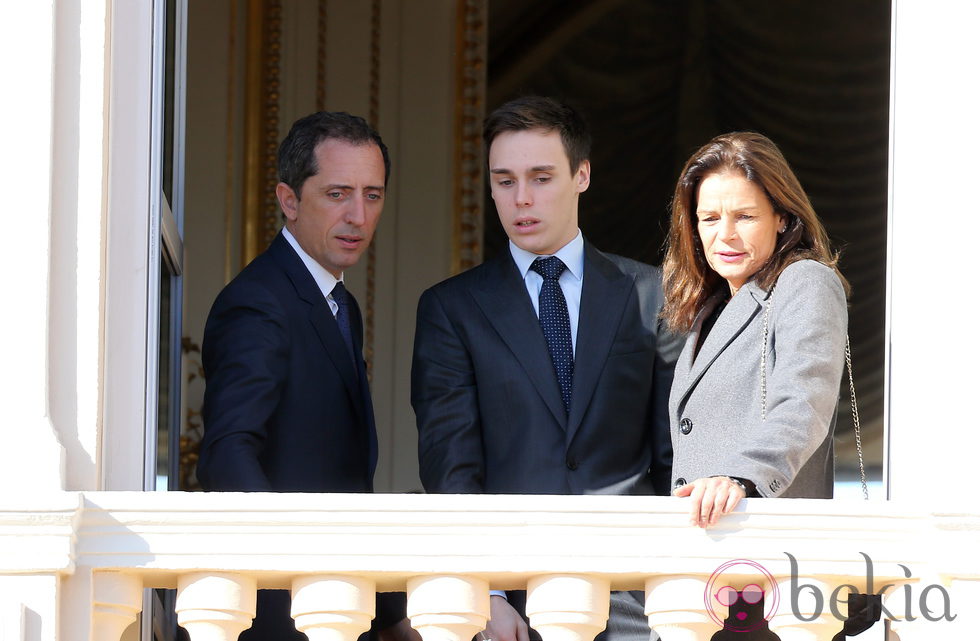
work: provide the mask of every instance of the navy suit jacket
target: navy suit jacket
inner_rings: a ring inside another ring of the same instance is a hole
[[[217,297],[206,324],[202,353],[206,384],[203,414],[204,430],[197,475],[205,490],[229,491],[371,492],[377,456],[377,441],[372,405],[361,356],[363,327],[357,302],[350,296],[349,314],[355,349],[359,362],[355,365],[326,299],[301,259],[280,233],[265,252],[252,261]],[[288,592],[263,590],[258,594],[257,615],[252,627],[241,636],[242,641],[278,641],[306,639],[293,626]],[[405,594],[380,594],[371,635],[405,617]]]
[[[420,476],[426,491],[451,493],[608,494],[651,494],[668,492],[671,461],[667,401],[680,339],[663,331],[658,316],[663,302],[660,269],[602,252],[587,243],[570,411],[566,414],[548,349],[524,282],[509,252],[426,290],[419,303],[412,376],[412,402],[418,419]]]
[[[202,353],[206,384],[203,412],[204,431],[197,476],[205,490],[249,491],[370,492],[376,463],[377,441],[369,389],[356,368],[328,303],[301,259],[280,233],[265,252],[252,261],[217,297],[206,324]],[[350,318],[356,353],[360,359],[363,330],[360,311],[351,296]]]

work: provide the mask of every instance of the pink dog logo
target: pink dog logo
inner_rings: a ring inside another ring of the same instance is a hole
[[[779,602],[779,593],[775,588],[776,582],[767,569],[754,561],[743,559],[736,559],[725,563],[718,567],[709,579],[704,594],[706,610],[715,622],[726,630],[737,632],[747,632],[761,628],[774,616]]]

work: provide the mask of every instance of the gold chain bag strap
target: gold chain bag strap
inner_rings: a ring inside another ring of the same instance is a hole
[[[869,500],[869,494],[863,456],[859,416],[852,370],[852,365],[849,335],[845,335],[845,361],[847,369],[849,384],[851,409],[863,496],[865,500]],[[762,420],[766,421],[767,407],[766,362],[769,328],[769,320],[775,289],[775,284],[768,297],[763,321],[763,337],[761,357],[761,386]]]

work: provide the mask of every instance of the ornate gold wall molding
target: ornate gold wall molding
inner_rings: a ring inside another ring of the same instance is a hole
[[[482,140],[482,124],[485,110],[486,72],[487,0],[457,0],[455,137],[455,164],[456,170],[454,190],[452,272],[457,273],[482,262],[484,179],[484,156]]]
[[[381,16],[381,0],[372,0],[371,11],[369,109],[368,122],[377,131],[380,116]],[[365,328],[364,351],[367,374],[369,382],[373,380],[376,275],[376,239],[368,248],[366,271],[367,275],[365,306]]]
[[[235,105],[238,87],[237,68],[238,52],[237,48],[238,38],[238,0],[233,0],[229,3],[228,26],[226,98],[225,142],[226,146],[225,155],[224,232],[224,283],[230,282],[235,273],[232,257],[234,208],[235,204],[235,185],[236,149],[235,138],[236,110]]]
[[[244,160],[242,242],[242,267],[267,247],[278,231],[278,205],[275,195],[277,180],[276,158],[279,135],[280,68],[281,48],[281,0],[249,0],[247,7],[245,55],[244,126]]]

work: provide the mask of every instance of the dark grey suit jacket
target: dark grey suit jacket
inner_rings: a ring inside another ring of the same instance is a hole
[[[750,479],[763,497],[831,498],[833,491],[833,436],[843,363],[848,314],[843,286],[833,269],[807,259],[788,266],[778,278],[772,297],[766,353],[766,419],[762,417],[761,365],[765,311],[770,295],[753,281],[745,284],[723,310],[695,358],[694,349],[703,320],[721,300],[713,297],[700,313],[677,364],[670,400],[671,433],[674,451],[673,473],[675,486],[716,474]]]
[[[418,420],[420,477],[426,491],[446,493],[611,494],[661,494],[668,490],[671,454],[667,428],[666,403],[679,341],[662,331],[658,317],[663,301],[660,271],[655,267],[600,252],[586,243],[572,398],[567,416],[546,343],[523,280],[509,252],[427,290],[420,299],[412,373],[412,402]]]

